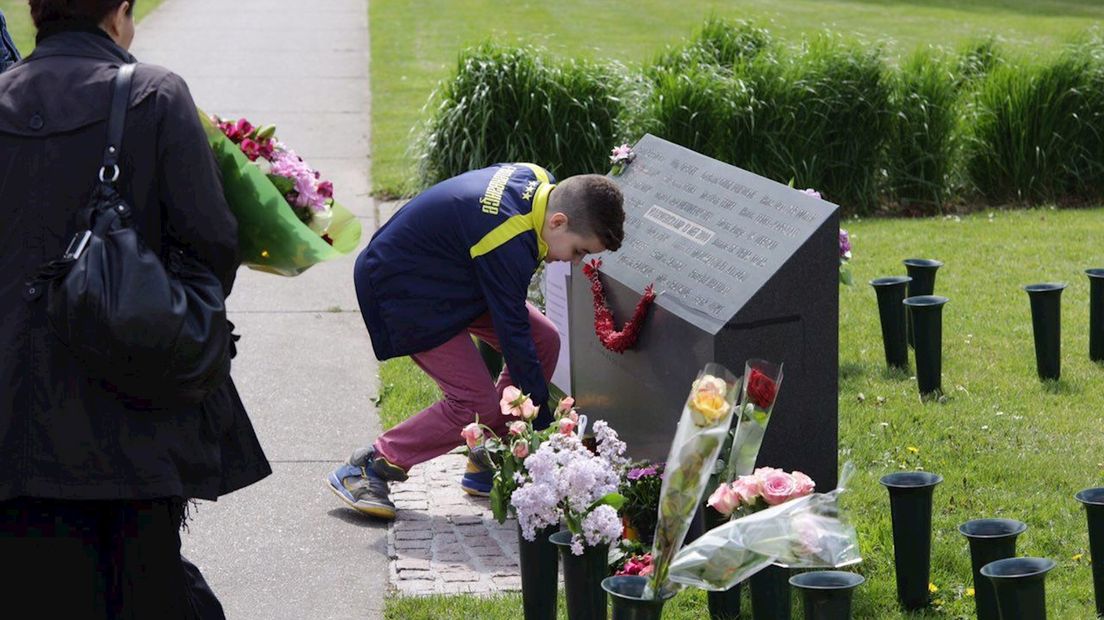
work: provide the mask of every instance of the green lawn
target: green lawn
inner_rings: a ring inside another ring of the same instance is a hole
[[[1104,209],[1058,211],[1042,209],[978,214],[960,218],[846,221],[855,246],[854,287],[840,287],[840,461],[852,460],[859,470],[846,503],[859,531],[867,581],[856,593],[855,618],[901,618],[896,606],[887,492],[877,482],[881,474],[919,467],[945,477],[935,496],[932,581],[938,588],[931,617],[973,618],[973,602],[964,592],[971,584],[967,546],[955,528],[970,518],[1000,516],[1023,520],[1030,528],[1020,539],[1020,554],[1050,557],[1058,562],[1046,585],[1051,618],[1092,618],[1092,592],[1084,511],[1071,495],[1083,487],[1104,485],[1104,368],[1087,360],[1088,282],[1082,270],[1104,264],[1098,233]],[[946,262],[937,277],[936,292],[951,298],[944,310],[944,403],[920,404],[913,379],[885,372],[875,295],[866,282],[878,276],[904,273],[902,258],[933,257]],[[1056,385],[1043,385],[1035,375],[1029,303],[1020,286],[1037,281],[1067,281],[1070,285],[1063,295],[1063,376]],[[514,618],[521,612],[517,596],[482,601],[467,596],[420,601],[392,598],[387,603],[387,618]],[[405,359],[383,364],[382,377],[396,386],[384,401],[383,419],[395,421],[435,397],[427,379]],[[684,593],[666,618],[701,619],[705,600],[697,593]],[[395,380],[420,383],[420,403],[399,398],[411,388]]]
[[[382,195],[411,192],[413,160],[407,149],[412,142],[412,130],[425,116],[422,108],[436,84],[453,73],[458,51],[488,39],[510,44],[529,43],[546,47],[558,54],[614,59],[633,67],[652,58],[660,49],[688,37],[710,13],[727,18],[747,18],[768,26],[777,37],[793,39],[829,28],[875,41],[885,41],[893,52],[907,52],[926,44],[952,46],[969,39],[993,34],[1012,47],[1052,49],[1104,19],[1104,4],[1094,0],[932,0],[928,1],[872,0],[791,0],[782,4],[771,0],[710,0],[615,2],[502,3],[477,0],[462,3],[445,0],[428,0],[415,4],[393,0],[373,0],[370,9],[372,66],[373,188]]]
[[[28,54],[34,47],[34,37],[35,31],[30,18],[28,1],[24,0],[0,0],[0,9],[3,13],[8,23],[9,29],[17,46],[24,55]],[[162,0],[139,0],[135,5],[135,14],[136,20],[140,20],[159,5]]]

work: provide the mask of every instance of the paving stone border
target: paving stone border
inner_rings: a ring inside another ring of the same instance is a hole
[[[487,594],[520,590],[516,520],[511,519],[502,525],[493,519],[487,499],[467,495],[460,489],[459,482],[466,466],[467,456],[448,454],[412,468],[407,482],[391,484],[391,497],[398,509],[397,518],[389,528],[390,582],[401,595],[457,594],[462,593]]]

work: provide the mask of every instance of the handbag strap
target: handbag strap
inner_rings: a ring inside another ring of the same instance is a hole
[[[102,163],[99,173],[99,180],[112,186],[118,178],[120,173],[118,164],[122,141],[124,124],[128,108],[135,63],[121,65],[113,82],[113,92],[108,123],[108,139],[104,150]]]

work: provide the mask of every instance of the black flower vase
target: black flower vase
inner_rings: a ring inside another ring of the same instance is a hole
[[[660,620],[665,602],[677,592],[664,592],[660,597],[647,599],[643,598],[645,587],[649,578],[640,576],[615,576],[604,579],[601,583],[603,590],[608,593],[612,601],[612,620]]]
[[[601,583],[609,574],[608,555],[609,545],[585,546],[582,556],[573,554],[571,548],[572,533],[568,531],[560,531],[550,536],[550,541],[559,548],[563,569],[568,620],[605,620],[607,616],[607,597]]]
[[[499,352],[481,339],[476,339],[477,347],[479,353],[493,380],[497,380],[497,378],[501,372],[503,365],[503,358],[500,352]]]
[[[865,578],[855,573],[840,571],[815,571],[794,575],[788,582],[802,593],[805,620],[851,620],[852,590],[864,582]]]
[[[727,591],[707,591],[707,602],[710,620],[739,620],[741,611],[741,600],[742,588],[739,582]],[[699,514],[703,514],[705,522],[704,530],[711,530],[726,523],[729,519],[711,507],[703,505],[699,510]]]
[[[902,305],[911,278],[904,276],[879,277],[869,283],[876,291],[886,361],[888,368],[908,369],[908,347],[906,339],[907,330],[906,323],[906,308]]]
[[[1001,620],[1046,620],[1045,588],[1045,574],[1055,567],[1055,562],[1051,559],[1023,557],[998,560],[982,567],[981,574],[990,580],[993,584]]]
[[[997,560],[1015,557],[1017,537],[1026,530],[1027,525],[1017,520],[992,518],[971,520],[959,526],[959,531],[968,539],[972,566],[976,611],[978,620],[1000,620],[996,600],[991,581],[981,575],[981,567]]]
[[[751,593],[752,617],[756,620],[789,620],[791,616],[790,571],[788,567],[776,564],[772,564],[752,575],[748,581]]]
[[[903,262],[906,267],[907,274],[911,279],[908,288],[908,297],[934,295],[934,288],[936,272],[944,263],[933,259],[915,259],[905,259]],[[914,335],[912,321],[907,319],[907,330],[908,346],[914,347]]]
[[[928,589],[930,580],[931,532],[932,498],[934,487],[944,480],[942,476],[926,472],[899,472],[883,476],[880,481],[889,491],[890,499],[898,600],[902,607],[908,610],[922,609],[928,605]]]
[[[1083,504],[1086,510],[1088,522],[1090,553],[1095,596],[1096,612],[1098,616],[1104,616],[1104,487],[1083,490],[1076,494],[1075,498]]]
[[[727,590],[721,591],[711,591],[707,592],[707,602],[710,620],[737,620],[740,618],[741,608],[742,586],[738,583]]]
[[[1066,287],[1066,283],[1044,283],[1025,286],[1024,289],[1029,293],[1030,301],[1038,376],[1042,379],[1058,380],[1060,376],[1061,357],[1060,352],[1060,309],[1061,293]]]
[[[1085,270],[1090,282],[1090,311],[1089,315],[1090,327],[1090,359],[1095,362],[1104,362],[1104,267]]]
[[[558,530],[558,526],[537,530],[535,541],[529,541],[524,538],[519,524],[518,531],[519,557],[524,620],[555,620],[557,614],[558,564],[558,549],[550,540],[550,536]]]
[[[922,396],[941,394],[942,314],[942,308],[949,300],[945,297],[928,295],[907,297],[902,303],[910,310],[915,343],[914,344],[916,367],[916,373],[919,391]]]

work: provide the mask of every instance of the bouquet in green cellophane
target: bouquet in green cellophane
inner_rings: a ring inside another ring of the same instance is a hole
[[[334,200],[332,183],[324,179],[286,145],[275,138],[275,126],[255,127],[244,119],[229,121],[199,111],[199,115],[221,171],[225,196],[238,221],[240,250],[243,263],[253,269],[286,276],[295,276],[317,263],[347,254],[356,248],[361,238],[361,225],[354,215]]]

